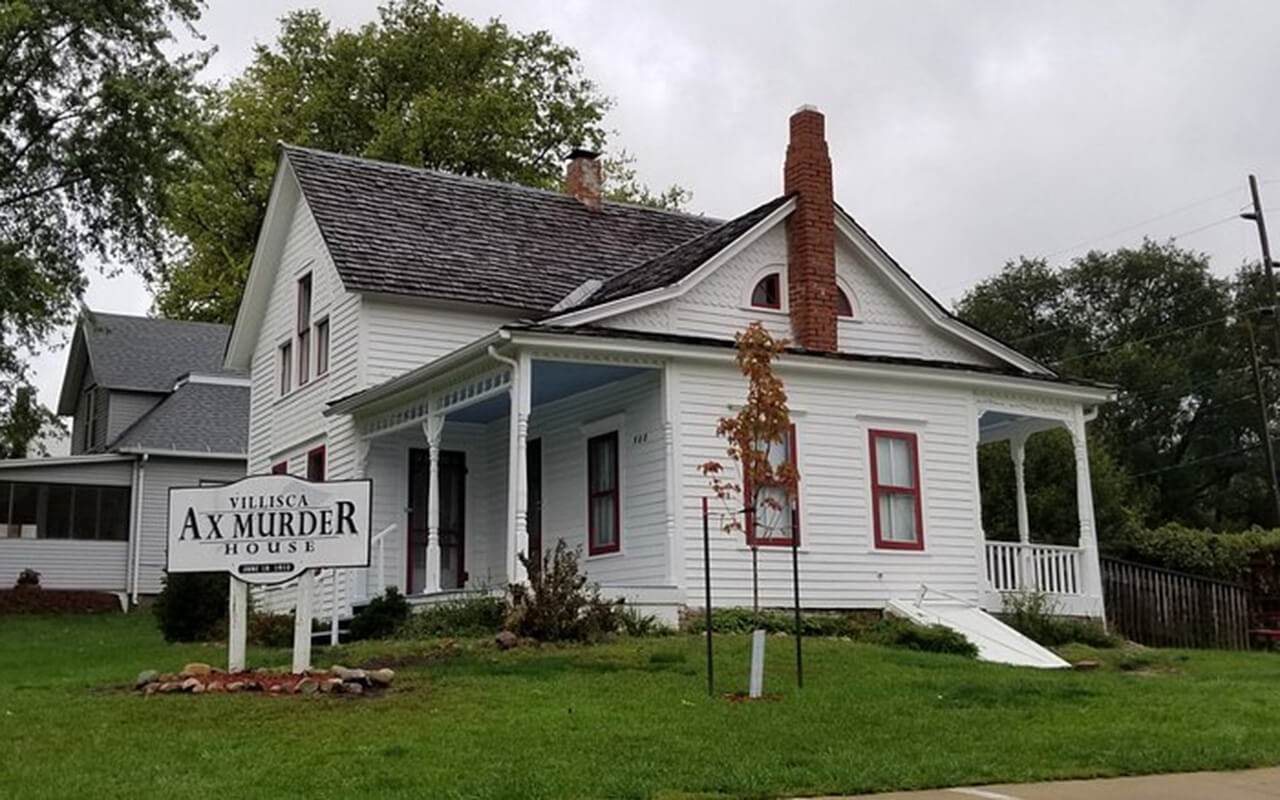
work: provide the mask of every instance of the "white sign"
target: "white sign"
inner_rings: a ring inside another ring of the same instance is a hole
[[[227,572],[242,581],[263,585],[285,582],[312,568],[367,567],[370,562],[371,522],[371,481],[356,480],[313,483],[288,475],[258,475],[220,486],[169,489],[168,572]]]

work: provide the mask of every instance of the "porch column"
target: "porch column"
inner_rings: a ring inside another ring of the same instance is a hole
[[[663,422],[666,478],[665,485],[665,520],[667,544],[668,578],[671,584],[684,590],[684,566],[680,557],[680,551],[678,517],[681,512],[680,502],[681,492],[681,476],[679,468],[679,455],[676,445],[676,430],[679,423],[679,386],[675,365],[668,361],[663,368]]]
[[[441,588],[441,559],[439,537],[439,468],[440,444],[445,418],[440,414],[432,414],[422,426],[428,442],[429,468],[428,487],[427,534],[424,591],[428,593],[438,592]]]
[[[1010,438],[1010,446],[1014,469],[1016,493],[1016,516],[1020,547],[1019,558],[1021,571],[1019,588],[1035,590],[1037,582],[1034,560],[1029,545],[1029,516],[1027,504],[1025,480],[1025,457],[1026,435],[1019,433]]]
[[[523,583],[527,581],[527,571],[519,558],[519,554],[528,552],[528,535],[527,458],[528,421],[531,409],[532,369],[530,355],[521,352],[517,357],[512,377],[510,393],[511,403],[509,419],[508,518],[507,576],[510,583]]]
[[[1076,407],[1070,428],[1074,446],[1079,530],[1078,545],[1081,551],[1081,594],[1101,598],[1102,591],[1098,557],[1098,550],[1091,485],[1085,417],[1083,407]]]

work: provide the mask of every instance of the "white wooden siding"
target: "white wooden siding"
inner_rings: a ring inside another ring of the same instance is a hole
[[[201,485],[201,481],[230,482],[245,476],[244,461],[205,459],[150,457],[143,468],[143,496],[137,513],[141,513],[139,531],[139,592],[144,595],[158,593],[163,585],[167,552],[168,492],[171,487],[188,487]]]
[[[788,255],[785,227],[781,222],[680,297],[603,320],[602,324],[621,329],[664,332],[728,339],[754,321],[760,321],[774,336],[791,338],[792,334],[786,299],[786,267]],[[909,301],[868,259],[843,239],[837,241],[837,277],[851,291],[856,319],[838,321],[838,345],[841,352],[941,360],[996,366],[1000,361],[938,327]],[[775,269],[783,276],[784,310],[755,309],[749,306],[750,291],[760,277]]]
[[[11,467],[0,468],[0,481],[17,481],[43,483],[76,484],[111,486],[130,486],[132,482],[132,459],[122,457],[118,460],[102,461],[91,461],[87,463],[65,463],[15,468]]]
[[[107,403],[107,413],[106,442],[113,442],[117,436],[157,405],[165,396],[160,394],[139,392],[111,391]]]
[[[495,310],[469,310],[393,300],[379,297],[365,297],[363,303],[366,341],[363,350],[365,365],[364,386],[372,386],[416,368],[492,332],[500,326],[515,319],[517,313]]]
[[[922,583],[976,601],[981,587],[977,540],[980,534],[980,510],[971,475],[974,461],[973,397],[968,390],[916,383],[858,380],[831,375],[791,374],[780,372],[786,384],[797,429],[800,488],[802,604],[816,608],[877,608],[890,598],[910,596]],[[709,460],[726,461],[724,441],[715,435],[716,421],[746,394],[744,379],[728,366],[684,365],[681,377],[682,494],[680,501],[684,549],[687,602],[700,606],[702,595],[701,497],[711,494],[698,466]],[[875,550],[873,538],[867,430],[872,428],[911,431],[918,435],[925,548],[923,552]],[[712,519],[713,603],[744,606],[752,602],[751,557],[740,536],[724,534],[719,519]],[[791,604],[791,555],[787,548],[760,549],[760,602],[774,607]],[[713,516],[724,509],[712,500]]]
[[[40,583],[44,588],[114,591],[122,592],[126,590],[128,543],[124,541],[63,540],[59,539],[16,539],[0,538],[0,586],[11,587],[23,569],[31,568],[40,573]]]

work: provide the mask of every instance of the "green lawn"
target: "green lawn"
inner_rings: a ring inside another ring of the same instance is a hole
[[[513,797],[590,797],[779,796],[1280,764],[1280,656],[1161,650],[1141,670],[1047,673],[838,641],[809,641],[806,690],[793,688],[791,640],[771,638],[767,690],[781,693],[781,701],[739,705],[706,699],[699,637],[625,640],[606,646],[497,652],[486,644],[468,643],[443,655],[436,644],[364,645],[336,654],[348,666],[381,650],[406,662],[393,690],[379,697],[139,696],[123,689],[140,668],[177,669],[188,660],[224,661],[219,647],[164,645],[147,616],[41,618],[0,617],[0,797]],[[721,690],[738,690],[745,684],[747,638],[726,636],[716,642]],[[252,664],[287,664],[287,652],[250,652]],[[1126,667],[1143,667],[1146,659],[1129,658]],[[320,650],[318,666],[334,659]]]

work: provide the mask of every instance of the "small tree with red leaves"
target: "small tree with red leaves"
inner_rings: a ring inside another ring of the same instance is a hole
[[[748,382],[746,401],[735,414],[719,419],[716,433],[727,440],[728,470],[721,462],[712,460],[701,465],[701,472],[709,478],[713,493],[727,508],[721,526],[726,533],[745,533],[753,552],[753,586],[758,542],[774,537],[785,529],[791,538],[796,534],[792,507],[799,479],[798,471],[788,451],[792,428],[786,393],[782,382],[773,372],[773,363],[784,351],[789,341],[775,338],[758,322],[752,322],[744,332],[735,335],[738,366]],[[756,606],[758,611],[758,591],[754,591]]]

